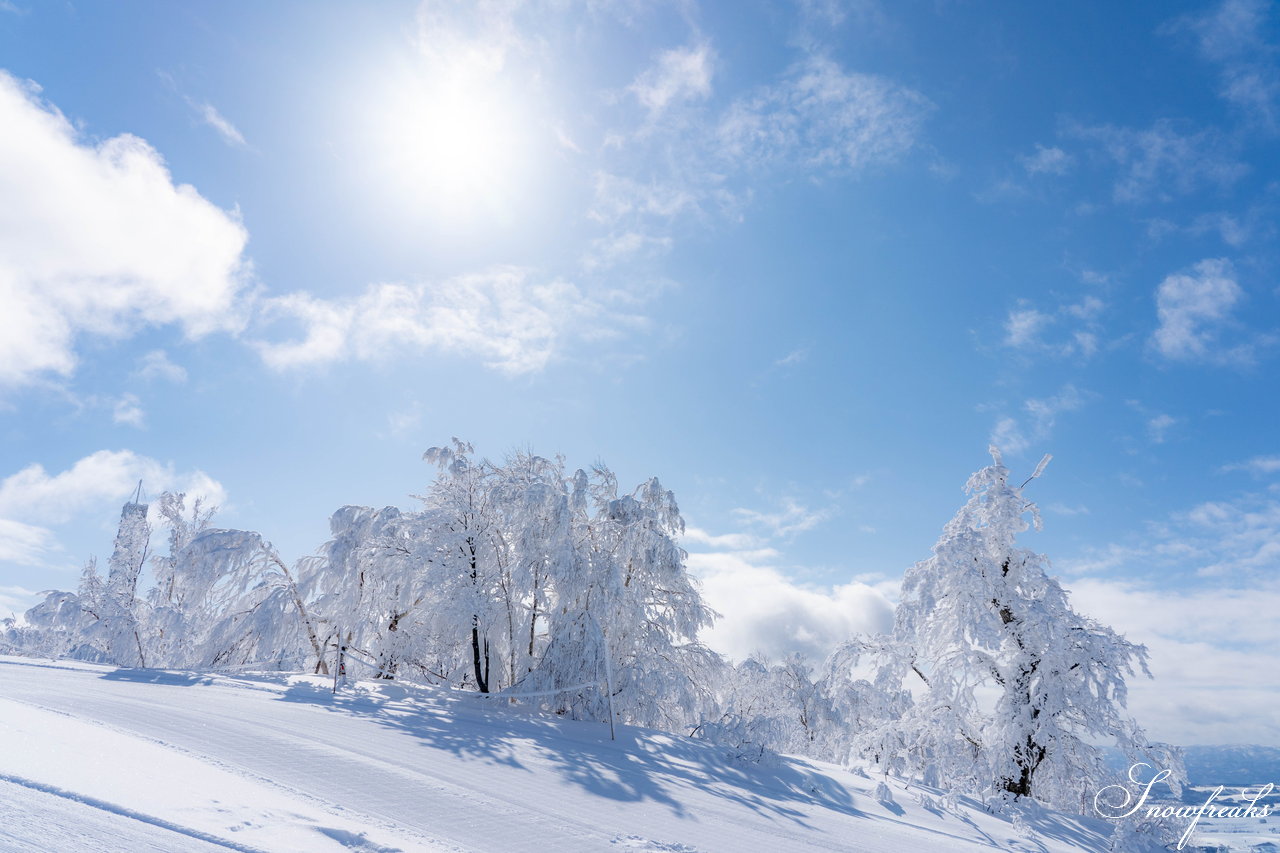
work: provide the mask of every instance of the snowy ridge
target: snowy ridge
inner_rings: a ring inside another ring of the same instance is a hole
[[[1280,782],[1280,748],[1257,745],[1227,745],[1185,747],[1187,772],[1192,785],[1212,785],[1221,784],[1238,786],[1255,785],[1272,781]]]
[[[0,657],[0,740],[0,850],[481,851],[661,851],[687,853],[760,850],[930,851],[1003,850],[1045,852],[1106,850],[1110,828],[1103,822],[1035,810],[1027,814],[1028,832],[964,799],[947,809],[935,791],[859,775],[823,763],[787,757],[759,765],[734,761],[713,745],[646,729],[619,727],[616,741],[609,741],[607,725],[541,715],[460,692],[363,681],[334,697],[325,678],[295,675],[239,676],[109,668],[90,664]]]

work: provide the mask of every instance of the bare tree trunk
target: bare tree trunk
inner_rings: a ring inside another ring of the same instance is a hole
[[[473,668],[479,692],[484,693],[489,693],[487,674],[488,670],[488,664],[487,641],[485,645],[484,666],[482,671],[480,645],[478,625],[478,616],[473,616],[473,626],[471,632],[473,659]]]
[[[144,669],[147,667],[146,660],[140,635],[136,625],[133,632],[137,647],[140,664],[140,667]]]
[[[534,590],[533,594],[532,611],[530,619],[530,629],[529,634],[528,655],[531,662],[533,658],[535,649],[535,634],[536,622],[538,615],[538,584],[539,576],[536,570],[533,577]]]
[[[267,557],[278,566],[284,574],[288,582],[290,594],[305,627],[311,645],[317,660],[316,672],[329,676],[329,669],[325,660],[324,652],[311,619],[302,600],[292,576],[287,567],[270,546],[266,546]]]
[[[473,668],[479,692],[489,694],[488,669],[488,642],[485,640],[484,668],[481,667],[481,656],[479,632],[479,614],[473,614],[473,622],[471,633]],[[467,543],[470,566],[470,577],[474,588],[478,584],[478,566],[477,547],[474,539],[468,536]]]

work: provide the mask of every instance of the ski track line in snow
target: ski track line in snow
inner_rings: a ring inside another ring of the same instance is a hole
[[[336,808],[401,833],[410,832],[437,846],[452,846],[460,850],[472,849],[467,840],[474,837],[474,822],[465,816],[477,812],[491,820],[499,810],[512,820],[511,849],[556,849],[542,846],[527,848],[528,840],[559,835],[567,842],[588,843],[588,850],[605,849],[611,837],[592,824],[561,814],[553,816],[533,811],[509,799],[493,797],[439,777],[420,765],[407,763],[399,753],[369,754],[373,745],[360,737],[368,732],[336,733],[333,727],[325,727],[325,744],[318,744],[306,735],[307,727],[225,715],[215,718],[236,723],[217,732],[209,731],[211,717],[174,704],[157,702],[157,694],[144,699],[77,695],[69,707],[51,707],[45,702],[10,693],[5,698],[102,726],[174,750],[240,776],[268,784],[321,805],[330,813]],[[426,826],[405,820],[427,797],[407,797],[404,782],[426,790],[419,793],[447,797],[457,802],[454,808],[435,809]],[[366,772],[358,791],[339,780],[361,777],[343,764],[359,764]],[[238,759],[234,765],[210,756],[209,739],[216,740],[218,753]],[[461,823],[448,841],[437,836],[442,823]],[[331,715],[326,708],[294,704],[279,709],[283,715],[303,708]],[[288,742],[287,750],[271,749],[264,741]],[[305,781],[310,792],[287,782],[291,776]],[[289,755],[288,767],[272,761],[272,755]],[[578,838],[563,838],[565,829],[572,825]],[[367,771],[397,779],[370,780]],[[506,849],[502,841],[491,849]],[[267,734],[258,738],[250,729]]]
[[[480,811],[491,817],[499,811],[513,821],[520,841],[512,840],[513,844],[523,845],[531,838],[561,836],[571,827],[575,830],[573,842],[590,844],[589,850],[604,849],[617,836],[566,812],[556,810],[555,798],[540,798],[546,811],[530,811],[528,804],[530,790],[523,788],[522,802],[457,784],[420,763],[410,763],[400,751],[372,757],[369,751],[372,746],[359,731],[349,732],[343,727],[327,729],[323,746],[300,734],[300,727],[245,717],[236,721],[239,725],[269,732],[275,739],[293,741],[291,753],[321,751],[327,753],[318,764],[314,778],[344,776],[333,767],[333,757],[339,755],[383,773],[392,771],[418,786],[430,781],[431,793],[452,796],[465,810]],[[166,714],[155,715],[156,701],[147,701],[144,707],[125,710],[134,701],[114,696],[113,708],[97,703],[92,717],[85,717],[83,712],[91,710],[88,697],[78,697],[74,712],[60,711],[43,704],[39,707],[87,720],[174,749],[238,774],[252,776],[290,792],[298,791],[293,786],[281,784],[279,774],[267,778],[240,765],[231,765],[208,757],[205,750],[185,748],[168,739],[161,739],[138,731],[139,723],[150,729],[160,726],[175,729],[165,735],[170,738],[207,726],[208,715],[194,715],[185,707],[168,705]],[[392,820],[390,827],[405,830],[404,813],[398,810],[388,813],[385,808],[353,802],[351,789],[338,792],[337,799],[343,806],[371,816],[378,815]],[[754,833],[773,835],[782,847],[795,843],[794,834],[781,828],[756,825]],[[331,719],[335,711],[347,716],[339,707],[296,704],[285,706],[290,709],[305,709]],[[225,754],[228,746],[235,747],[236,733],[229,733],[218,742],[219,750]],[[733,816],[703,803],[702,810],[724,814],[726,822],[732,822]],[[129,721],[118,727],[102,722],[105,717]],[[177,725],[176,717],[190,716],[189,725]],[[216,690],[224,684],[203,681],[201,685]],[[384,802],[396,802],[395,791],[390,791]],[[433,821],[427,825],[434,832],[439,832],[439,822]],[[271,749],[237,751],[271,754]],[[424,709],[405,705],[405,709],[422,713]],[[431,839],[439,845],[440,839],[436,836]]]
[[[323,746],[302,734],[308,727],[258,719],[196,714],[182,706],[160,701],[161,695],[151,692],[144,701],[122,696],[77,696],[71,716],[86,719],[180,750],[243,775],[263,778],[263,770],[250,771],[248,765],[267,756],[285,754],[292,757],[288,767],[275,767],[264,775],[274,784],[291,792],[297,789],[281,780],[300,771],[312,789],[334,778],[357,778],[336,764],[354,762],[383,775],[389,771],[418,786],[431,780],[428,793],[456,800],[458,808],[444,810],[455,816],[478,811],[491,820],[498,811],[515,822],[505,841],[489,836],[498,843],[491,849],[526,849],[530,839],[541,839],[535,849],[606,849],[618,836],[556,809],[555,798],[535,797],[547,811],[534,811],[507,798],[495,798],[476,789],[449,782],[419,764],[408,764],[402,751],[371,756],[367,732],[348,732],[342,727],[325,726]],[[403,784],[374,785],[366,778],[359,793],[340,786],[319,800],[340,803],[343,808],[386,819],[397,829],[441,831],[441,814],[438,808],[425,827],[406,822]],[[233,719],[241,731],[206,732],[206,739],[213,736],[221,754],[235,753],[244,764],[229,765],[209,758],[207,748],[196,738],[194,750],[180,745],[176,741],[191,742],[191,734],[209,728],[210,719]],[[795,833],[771,824],[753,825],[754,833],[775,837],[779,850],[795,844]],[[333,708],[295,703],[279,710],[283,714],[307,711],[332,720]],[[247,729],[255,729],[270,734],[270,740],[290,742],[288,750],[274,750],[255,741]],[[474,839],[474,822],[464,821],[454,839]],[[861,850],[848,839],[827,838],[833,849]],[[702,811],[718,812],[730,826],[736,815],[703,802]],[[163,740],[140,731],[165,730]],[[962,840],[930,829],[953,843]],[[215,691],[223,685],[204,682]],[[523,788],[525,802],[533,791]],[[80,670],[76,675],[97,676]],[[558,836],[560,843],[545,843]],[[107,718],[120,725],[105,724]]]
[[[425,695],[418,702],[392,694],[349,694],[334,699],[309,680],[257,684],[194,673],[111,671],[86,666],[26,663],[5,682],[5,698],[132,736],[322,806],[324,811],[455,850],[531,851],[650,851],[947,850],[1047,850],[1044,845],[1008,837],[997,839],[964,816],[949,830],[879,813],[871,799],[852,806],[857,790],[841,785],[846,799],[776,797],[767,778],[759,788],[740,767],[729,778],[712,771],[683,743],[642,731],[615,744],[601,740],[588,728],[560,726],[559,721],[494,713],[478,704]],[[559,749],[545,741],[549,724]],[[841,813],[855,822],[831,819]]]
[[[262,849],[248,846],[181,825],[96,798],[9,774],[0,773],[0,781],[54,796],[188,837],[203,842],[243,853],[270,853]]]
[[[464,849],[406,827],[403,823],[380,820],[350,808],[252,771],[238,764],[230,763],[201,751],[193,750],[136,729],[110,724],[97,717],[53,707],[29,699],[7,696],[4,699],[143,741],[201,762],[215,768],[306,802],[322,811],[337,817],[357,818],[365,823],[399,835],[409,835],[423,844],[442,849],[451,848],[457,853],[467,853]],[[321,832],[341,841],[335,834],[342,831],[317,828]],[[297,738],[290,730],[281,730],[284,734]]]
[[[419,784],[427,777],[436,792],[453,796],[465,803],[467,808],[485,811],[490,815],[500,812],[516,821],[516,826],[523,828],[522,843],[530,838],[549,837],[537,835],[539,826],[562,832],[572,826],[579,832],[578,841],[590,843],[589,850],[615,849],[619,835],[557,808],[556,796],[531,797],[532,791],[523,787],[521,801],[455,783],[428,766],[413,762],[403,752],[381,753],[375,759],[369,752],[371,745],[357,732],[337,728],[325,731],[325,749],[343,753],[350,758],[383,771],[390,769]],[[777,840],[777,849],[785,849],[796,842],[795,833],[772,825],[753,825],[753,835],[770,835]],[[270,731],[281,738],[295,740],[315,748],[297,734],[297,730],[281,723],[250,719],[249,725]],[[712,801],[698,804],[703,813],[715,812],[725,825],[732,825],[735,816]],[[641,849],[657,851],[696,850],[688,845],[644,839],[650,846]],[[561,850],[559,844],[538,843],[532,850]],[[888,822],[900,824],[916,832],[921,828],[907,822],[886,818]],[[329,715],[336,710],[330,707],[310,706],[312,710]],[[859,847],[844,847],[831,838],[832,850],[843,849],[857,851]],[[694,786],[671,778],[670,782],[688,790]],[[539,806],[537,812],[529,809],[530,801]],[[591,743],[588,745],[607,749],[609,745]],[[937,833],[954,842],[955,838],[944,833]],[[620,746],[616,751],[625,755]],[[930,828],[924,831],[939,832]]]
[[[77,699],[75,711],[52,707],[43,703],[7,695],[5,699],[144,741],[201,762],[215,768],[306,802],[330,815],[358,820],[366,825],[404,836],[434,850],[452,850],[456,853],[467,853],[468,849],[424,833],[419,829],[387,815],[352,807],[337,799],[325,798],[298,787],[280,782],[280,778],[262,774],[238,763],[233,763],[214,757],[206,750],[190,748],[147,732],[144,728],[156,726],[156,718],[145,712],[131,714],[132,718],[147,725],[132,726],[107,723],[100,716],[105,706],[100,704],[93,706],[97,713],[84,713],[89,707],[89,701]],[[206,718],[177,707],[165,706],[167,714],[172,717],[184,717],[186,725],[178,727],[196,730],[207,727]],[[314,745],[291,729],[281,728],[276,731],[305,748],[315,749]],[[133,710],[150,708],[151,703],[119,702],[116,706],[122,718]],[[316,829],[349,847],[339,836],[343,831],[320,828]],[[333,773],[332,765],[313,769],[317,777]],[[234,747],[236,738],[231,733],[223,743]],[[240,720],[242,724],[265,727],[257,721]]]
[[[439,845],[442,827],[450,843],[469,847],[475,836],[475,822],[465,819],[467,814],[479,812],[490,822],[499,812],[510,821],[507,832],[489,836],[494,850],[609,850],[617,835],[562,809],[555,794],[539,796],[526,786],[519,786],[522,802],[459,784],[420,762],[411,762],[403,751],[376,750],[364,731],[347,731],[345,726],[325,726],[323,745],[306,736],[307,726],[228,715],[195,714],[183,706],[161,701],[162,695],[154,691],[141,700],[121,696],[77,695],[71,708],[50,708],[44,700],[23,699],[12,693],[6,697],[96,723],[177,750],[240,775],[260,779],[291,792],[299,790],[283,780],[303,769],[307,785],[315,793],[317,785],[330,788],[330,793],[308,797],[390,822],[389,828],[427,833]],[[447,796],[457,807],[437,808],[424,824],[405,820],[427,797],[417,798],[406,807],[403,784],[364,784],[361,791],[332,786],[328,780],[354,777],[339,766],[346,759],[384,776],[389,772],[437,797]],[[241,731],[229,730],[217,735],[217,751],[226,757],[233,752],[241,763],[230,765],[210,757],[198,738],[192,747],[193,733],[208,729],[210,719],[232,719]],[[753,835],[770,835],[778,841],[777,849],[795,848],[795,832],[769,824],[754,824]],[[277,708],[282,715],[309,712],[336,723],[333,707],[293,703]],[[290,741],[289,750],[275,750],[245,742],[248,728],[268,733],[272,741]],[[261,764],[275,754],[291,755],[290,766],[263,771]],[[714,802],[700,804],[701,811],[722,814],[727,825],[740,817],[715,806]],[[102,678],[98,672],[57,666],[72,677]],[[844,839],[830,839],[833,849],[860,850]],[[213,692],[224,686],[219,683],[203,682]],[[298,759],[307,754],[309,769],[300,767]],[[163,730],[163,738],[155,738],[155,730]]]

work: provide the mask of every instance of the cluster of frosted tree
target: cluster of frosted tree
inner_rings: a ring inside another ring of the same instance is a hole
[[[698,631],[712,619],[684,565],[685,554],[675,541],[684,526],[672,493],[653,478],[621,496],[614,475],[604,466],[567,473],[562,462],[519,452],[500,465],[474,458],[471,446],[455,440],[453,446],[428,450],[426,457],[440,473],[416,513],[348,507],[333,515],[331,541],[298,569],[315,611],[377,673],[513,695],[549,694],[543,704],[580,716],[605,719],[609,696],[597,686],[612,678],[614,707],[624,720],[677,729],[703,705],[718,657],[696,641]]]
[[[218,668],[251,660],[265,668],[278,668],[294,660],[299,636],[310,636],[318,661],[321,655],[314,625],[292,574],[268,543],[254,532],[210,528],[214,508],[203,508],[199,500],[188,510],[184,496],[165,493],[158,500],[157,514],[168,529],[168,554],[151,554],[152,526],[146,505],[137,499],[125,504],[105,580],[99,573],[95,559],[87,563],[77,592],[50,592],[44,601],[25,614],[23,627],[9,626],[8,643],[24,651],[137,667]],[[141,588],[144,578],[153,581],[148,591]]]
[[[1177,756],[1147,743],[1140,729],[1124,714],[1126,677],[1146,669],[1146,650],[1072,609],[1044,557],[1017,546],[1014,539],[1040,518],[1000,460],[971,476],[968,501],[946,526],[930,557],[907,571],[891,635],[855,639],[833,654],[819,673],[798,655],[775,664],[752,658],[733,666],[696,640],[713,617],[688,574],[678,538],[684,527],[674,497],[653,478],[624,495],[607,467],[568,472],[562,462],[518,452],[499,464],[476,458],[470,445],[457,441],[425,455],[439,473],[416,511],[345,506],[331,517],[331,540],[291,570],[257,533],[211,528],[209,511],[166,493],[156,507],[168,530],[168,554],[151,556],[147,506],[126,504],[105,581],[90,563],[78,593],[52,593],[3,636],[23,651],[128,665],[202,669],[251,667],[326,672],[338,644],[347,649],[348,667],[367,677],[398,678],[526,699],[577,718],[606,719],[611,703],[619,720],[693,734],[723,746],[736,758],[755,761],[779,753],[868,762],[883,771],[951,791],[1000,798],[1030,797],[1074,811],[1088,811],[1092,795],[1112,780],[1095,742],[1112,739],[1129,757],[1180,772]],[[144,595],[138,588],[147,566],[153,585]]]
[[[26,628],[9,628],[9,642],[28,651],[134,666],[210,669],[250,666],[328,672],[337,644],[344,645],[352,674],[421,681],[508,695],[537,694],[540,705],[577,716],[605,720],[610,701],[620,720],[675,730],[694,722],[708,705],[722,660],[695,640],[712,618],[684,566],[685,555],[676,542],[684,527],[674,496],[654,478],[621,495],[614,475],[604,466],[568,473],[562,462],[519,452],[500,464],[475,458],[472,447],[458,441],[425,454],[439,472],[417,512],[345,506],[331,517],[331,540],[291,570],[258,533],[213,528],[200,505],[186,512],[182,496],[162,495],[157,508],[169,531],[168,554],[149,556],[151,532],[145,504],[127,503],[105,581],[91,562],[77,593],[53,593],[25,616]],[[148,566],[154,584],[144,594],[139,582]]]

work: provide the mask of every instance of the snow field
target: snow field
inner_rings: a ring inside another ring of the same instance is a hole
[[[672,853],[833,850],[902,853],[999,849],[1045,853],[1105,850],[1105,824],[1044,813],[1034,820],[1035,838],[971,803],[946,811],[926,792],[889,780],[889,798],[874,796],[879,781],[816,762],[784,757],[771,764],[744,764],[727,758],[721,749],[680,736],[621,726],[612,742],[606,725],[548,717],[470,694],[363,681],[334,697],[325,678],[298,675],[218,676],[0,658],[0,850],[507,851],[648,851]]]

